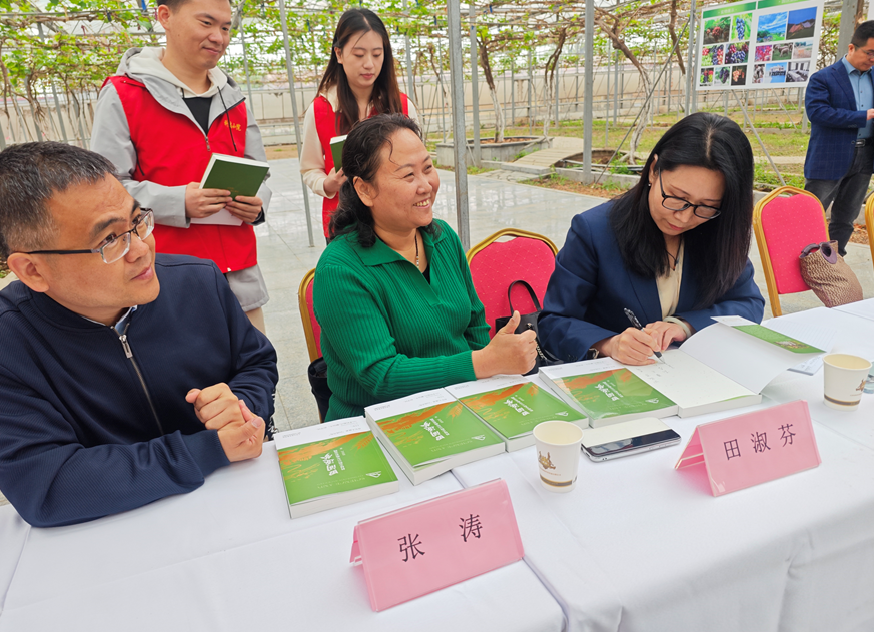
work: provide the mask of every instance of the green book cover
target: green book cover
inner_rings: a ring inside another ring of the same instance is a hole
[[[249,196],[255,196],[264,180],[269,169],[269,165],[265,162],[258,161],[220,154],[213,154],[201,183],[201,188],[212,188],[228,190],[235,199],[238,195]]]
[[[611,418],[629,414],[636,414],[653,412],[674,406],[674,402],[660,392],[626,369],[617,369],[583,375],[553,378],[553,383],[580,405],[590,419],[594,420]]]
[[[470,450],[497,444],[503,444],[502,440],[484,424],[459,401],[445,402],[411,412],[381,419],[376,422],[386,436],[413,468],[443,460]]]
[[[362,419],[361,423],[366,430],[322,440],[282,448],[277,444],[280,468],[289,504],[301,503],[332,494],[357,490],[398,480],[377,441]]]
[[[742,326],[734,326],[735,329],[749,335],[768,343],[796,354],[826,353],[822,350],[780,333],[759,325],[744,325]]]
[[[342,167],[342,151],[345,143],[346,135],[334,137],[330,140],[330,149],[333,161],[335,171],[339,171]]]
[[[535,426],[544,421],[557,420],[572,422],[583,420],[584,416],[563,401],[555,397],[534,383],[528,382],[483,393],[467,396],[460,399],[464,404],[508,439],[531,433]]]

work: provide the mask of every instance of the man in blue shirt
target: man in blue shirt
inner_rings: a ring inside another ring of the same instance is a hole
[[[853,233],[853,223],[860,211],[874,167],[874,80],[870,69],[874,66],[874,21],[861,23],[854,33],[846,55],[835,63],[813,74],[806,92],[805,107],[812,125],[804,172],[806,180],[805,189],[818,197],[826,209],[832,205],[829,227],[830,238],[837,240],[840,254],[846,255],[845,247]]]

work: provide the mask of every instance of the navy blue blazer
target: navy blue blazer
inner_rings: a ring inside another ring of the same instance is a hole
[[[661,309],[656,280],[644,278],[626,268],[608,216],[612,201],[574,216],[565,244],[558,254],[555,269],[549,282],[539,323],[540,339],[545,348],[564,361],[584,360],[589,349],[597,342],[620,333],[631,326],[623,310],[627,308],[632,310],[644,326],[662,320]],[[698,293],[698,284],[692,271],[693,261],[684,255],[682,279],[676,315],[698,331],[712,324],[711,316],[737,314],[757,323],[762,321],[765,300],[754,281],[754,270],[750,260],[734,286],[708,309],[693,309]]]
[[[805,179],[837,180],[843,178],[852,165],[855,143],[859,129],[867,125],[867,112],[858,110],[854,92],[845,65],[839,61],[813,74],[806,89],[805,108],[811,123],[811,131],[804,169]],[[866,80],[874,81],[870,71]]]

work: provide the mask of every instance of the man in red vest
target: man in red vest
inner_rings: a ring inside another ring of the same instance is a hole
[[[104,83],[96,107],[90,148],[111,160],[128,192],[144,206],[154,210],[156,226],[154,232],[159,253],[187,254],[216,261],[251,322],[264,332],[262,305],[268,301],[267,289],[257,263],[256,237],[252,226],[261,222],[272,193],[263,183],[257,196],[231,198],[227,190],[198,188],[212,152],[265,161],[266,157],[258,126],[236,83],[216,66],[229,43],[232,12],[229,0],[159,0],[156,15],[166,33],[166,47],[132,48],[124,54],[116,74]],[[201,223],[224,208],[243,224]]]

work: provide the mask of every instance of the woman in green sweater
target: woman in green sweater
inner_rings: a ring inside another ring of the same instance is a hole
[[[314,311],[321,328],[321,347],[328,369],[328,383],[332,392],[327,421],[363,414],[363,407],[423,391],[500,374],[522,374],[533,368],[536,352],[534,333],[514,334],[519,321],[518,313],[490,342],[482,303],[476,294],[463,248],[456,233],[443,220],[432,220],[432,208],[440,181],[414,122],[401,114],[383,114],[358,123],[346,138],[341,165],[347,179],[341,187],[339,208],[332,218],[329,229],[332,240],[317,264],[313,288]]]

